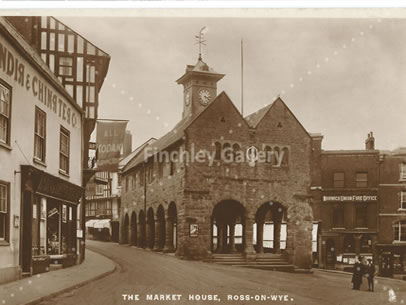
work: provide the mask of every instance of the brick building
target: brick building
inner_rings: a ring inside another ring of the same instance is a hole
[[[315,218],[321,222],[320,228],[318,256],[319,266],[324,268],[347,269],[355,262],[355,257],[361,255],[372,259],[377,238],[378,220],[378,167],[379,151],[374,148],[374,140],[371,133],[366,142],[366,150],[354,150],[322,151],[320,155],[321,187],[315,196],[313,208]]]
[[[390,152],[382,151],[379,160],[379,174],[380,180],[378,189],[379,201],[379,211],[378,226],[379,228],[377,246],[377,257],[380,268],[380,274],[390,276],[397,273],[406,273],[406,148],[401,148]]]
[[[193,259],[210,259],[214,253],[236,253],[248,261],[254,261],[269,252],[279,255],[296,268],[310,268],[312,264],[312,243],[313,215],[310,200],[312,180],[311,168],[318,159],[321,148],[321,137],[309,135],[280,97],[268,106],[245,118],[241,115],[224,91],[217,96],[217,83],[224,75],[213,71],[200,57],[196,65],[187,65],[185,74],[176,81],[184,87],[184,107],[182,120],[167,134],[140,150],[122,169],[122,196],[120,241],[141,247],[147,247],[159,251],[175,251],[178,256]],[[267,232],[274,236],[270,240],[263,240]],[[281,231],[286,232],[286,242],[281,240]],[[233,162],[226,162],[233,157]]]

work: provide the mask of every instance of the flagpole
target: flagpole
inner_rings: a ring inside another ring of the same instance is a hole
[[[243,80],[244,82],[243,75],[243,39],[241,39],[241,114],[243,117],[244,113],[243,103],[244,97],[244,93]]]

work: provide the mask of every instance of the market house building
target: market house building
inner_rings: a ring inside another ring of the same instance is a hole
[[[226,255],[231,254],[250,263],[272,254],[281,260],[285,260],[292,268],[309,269],[312,265],[312,245],[313,215],[310,200],[310,188],[312,184],[311,169],[320,152],[321,141],[319,136],[315,137],[308,133],[281,99],[245,118],[241,115],[225,92],[217,94],[217,83],[225,75],[215,72],[200,57],[195,65],[188,65],[184,75],[177,80],[184,90],[182,119],[170,132],[142,149],[122,168],[122,191],[120,215],[121,223],[120,242],[164,252],[175,252],[177,256],[192,259],[216,259],[216,254]],[[160,155],[180,155],[196,153],[205,160],[197,163],[194,159],[154,158]],[[247,159],[243,162],[227,162],[223,157],[237,154]],[[256,159],[262,151],[272,156],[263,163]],[[264,240],[265,231],[272,232],[270,240]],[[281,230],[286,233],[281,242]]]
[[[83,112],[68,93],[54,74],[16,29],[4,18],[0,18],[0,158],[0,283],[17,279],[26,274],[28,275],[46,271],[50,268],[75,264],[76,259],[76,230],[77,206],[82,195],[82,144]]]

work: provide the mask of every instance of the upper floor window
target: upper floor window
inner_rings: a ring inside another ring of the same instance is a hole
[[[356,219],[355,227],[358,228],[364,228],[368,227],[368,216],[367,205],[363,204],[362,205],[356,206]]]
[[[400,196],[400,209],[406,209],[406,191],[401,191]]]
[[[10,88],[5,86],[1,80],[0,81],[0,142],[10,145],[10,129],[11,121],[10,123],[11,115],[11,92]]]
[[[336,188],[343,188],[344,186],[344,178],[345,176],[343,172],[336,172],[334,173],[333,174],[333,187]]]
[[[8,183],[0,182],[0,242],[5,241],[7,242],[9,238],[9,220],[10,216],[9,209],[10,204],[9,189],[9,185]]]
[[[61,126],[60,133],[60,170],[67,174],[69,174],[69,165],[70,145],[70,135],[69,131],[62,127]]]
[[[368,174],[364,172],[356,173],[356,187],[367,187],[368,185]]]
[[[397,222],[393,225],[394,239],[394,241],[401,242],[406,242],[406,220],[401,221]]]
[[[136,189],[137,175],[135,172],[132,177],[132,189],[134,190]]]
[[[401,163],[400,166],[400,180],[406,180],[406,163]]]
[[[97,184],[96,187],[96,194],[99,195],[103,195],[104,191],[104,185],[102,184]]]
[[[46,113],[36,107],[35,112],[35,122],[34,135],[35,135],[34,142],[34,158],[40,161],[45,162],[46,142]]]
[[[73,67],[73,58],[69,57],[59,57],[59,75],[63,76],[72,77],[73,75],[72,71]]]

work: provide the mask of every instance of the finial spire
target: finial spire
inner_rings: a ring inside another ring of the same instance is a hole
[[[201,51],[202,53],[202,45],[206,45],[206,39],[205,41],[204,36],[208,29],[205,25],[200,31],[198,36],[197,34],[195,37],[197,39],[197,43],[195,44],[199,44],[199,56],[198,60],[202,61]]]

